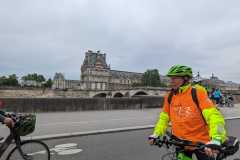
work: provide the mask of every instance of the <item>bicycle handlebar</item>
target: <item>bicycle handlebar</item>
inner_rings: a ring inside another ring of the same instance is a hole
[[[191,147],[195,149],[193,150],[204,150],[205,146],[206,147],[222,152],[224,151],[222,147],[223,146],[221,146],[214,144],[206,144],[199,142],[194,142],[186,140],[180,139],[176,137],[173,135],[170,134],[172,133],[168,133],[162,138],[156,138],[154,142],[154,145],[156,145],[160,147],[162,147],[163,144],[165,144],[167,148],[168,148],[173,145],[175,146],[184,148],[185,147]]]
[[[10,112],[6,112],[4,116],[5,116],[12,119],[14,122],[15,123],[20,123],[18,122],[22,120],[20,119],[22,119],[27,115],[29,114],[18,113]]]
[[[15,133],[15,129],[20,125],[21,121],[27,114],[18,113],[10,112],[6,112],[4,116],[10,118],[14,121],[14,127],[13,128],[9,128],[11,132],[11,133]]]

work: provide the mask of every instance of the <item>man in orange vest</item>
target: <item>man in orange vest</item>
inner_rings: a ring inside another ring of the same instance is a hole
[[[172,88],[171,92],[166,94],[164,98],[164,103],[163,110],[160,114],[159,119],[155,126],[153,133],[149,139],[149,143],[153,145],[155,138],[163,136],[165,133],[169,123],[171,120],[172,128],[172,134],[179,138],[195,142],[211,143],[212,144],[221,145],[225,141],[226,137],[225,123],[222,115],[217,109],[213,103],[208,97],[206,89],[205,89],[199,85],[196,86],[196,94],[199,104],[197,105],[193,100],[191,92],[193,87],[191,84],[192,74],[192,70],[190,67],[182,65],[176,65],[171,67],[167,74],[171,81],[170,83]],[[216,151],[209,148],[205,148],[205,153],[197,152],[195,153],[198,159],[209,159],[209,157],[214,157]],[[185,150],[184,154],[191,158],[193,151]],[[170,94],[172,95],[170,104],[169,105],[168,98]]]

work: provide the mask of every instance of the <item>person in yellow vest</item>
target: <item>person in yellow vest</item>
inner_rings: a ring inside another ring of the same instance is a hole
[[[154,129],[153,134],[149,136],[149,144],[154,144],[155,138],[160,137],[164,135],[170,121],[172,125],[172,131],[173,135],[179,138],[195,142],[201,142],[207,144],[212,144],[221,145],[225,141],[226,137],[225,123],[224,118],[209,98],[206,91],[203,87],[196,86],[196,93],[199,104],[198,106],[193,102],[191,91],[193,87],[190,82],[192,77],[192,68],[184,65],[175,65],[171,67],[167,74],[171,81],[170,84],[172,88],[170,92],[165,95],[163,109],[157,122]],[[209,148],[205,148],[203,153],[199,151],[186,150],[184,153],[187,157],[191,157],[194,152],[199,160],[208,159],[214,159],[213,157],[216,155],[217,151]],[[172,99],[170,105],[168,101],[168,98],[171,93],[172,95]]]

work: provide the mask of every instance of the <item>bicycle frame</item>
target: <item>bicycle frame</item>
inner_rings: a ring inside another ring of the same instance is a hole
[[[184,150],[185,149],[174,146],[170,146],[168,147],[166,145],[166,149],[169,150],[170,148],[171,147],[172,147],[171,150],[172,151],[169,151],[161,156],[161,159],[165,159],[163,158],[170,156],[172,160],[191,160],[193,159],[184,154]]]
[[[1,143],[0,150],[0,159],[4,153],[12,142],[13,138],[14,140],[13,134],[10,134],[2,144]]]
[[[24,157],[24,155],[22,151],[20,146],[21,142],[20,136],[19,136],[16,134],[15,133],[14,129],[10,129],[10,133],[4,142],[1,144],[0,149],[0,159],[4,153],[12,142],[14,140],[16,141],[14,142],[18,149],[21,155]]]
[[[219,151],[218,155],[215,156],[217,157],[212,157],[212,159],[218,160],[222,159],[221,160],[228,158],[227,157],[232,155],[236,153],[238,149],[238,140],[234,137],[229,136],[229,139],[232,139],[236,145],[235,147],[237,147],[236,150],[232,150],[232,148],[229,148],[231,149],[230,152],[228,147],[225,143],[221,146],[213,144],[206,144],[199,142],[195,142],[195,143],[191,141],[180,139],[171,134],[172,133],[167,132],[165,136],[161,139],[157,138],[156,140],[155,138],[155,145],[159,146],[157,147],[162,147],[163,145],[169,150],[170,147],[173,147],[174,150],[175,151],[164,154],[161,158],[163,159],[168,156],[171,155],[173,155],[172,159],[175,160],[190,160],[192,159],[188,157],[182,152],[186,150],[186,147],[194,151],[204,151],[205,147],[206,147]],[[233,159],[236,160],[240,160],[240,159]],[[229,147],[230,147],[234,147],[230,145]]]
[[[21,140],[21,136],[24,136],[28,134],[33,132],[34,130],[36,117],[33,115],[32,119],[28,119],[31,120],[32,120],[34,126],[32,126],[28,132],[20,132],[22,131],[18,129],[25,126],[21,126],[21,121],[22,121],[24,125],[24,118],[27,118],[29,115],[26,116],[26,117],[22,114],[9,113],[4,115],[5,117],[9,117],[14,120],[15,124],[13,128],[9,128],[10,132],[10,133],[6,138],[3,143],[0,144],[0,160],[3,156],[3,155],[11,144],[15,145],[14,146],[8,154],[7,157],[7,159],[13,158],[13,157],[16,151],[18,157],[21,157],[21,159],[27,160],[31,159],[31,155],[28,155],[30,154],[26,152],[24,147],[22,148],[23,145],[26,145],[32,143],[40,145],[46,152],[46,158],[49,160],[50,160],[50,151],[47,145],[44,143],[40,141],[34,140]]]

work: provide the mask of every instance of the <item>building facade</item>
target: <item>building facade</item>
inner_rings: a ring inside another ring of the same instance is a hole
[[[129,89],[135,83],[141,83],[142,75],[144,74],[140,73],[130,72],[123,71],[111,70],[110,65],[107,64],[106,59],[106,54],[104,53],[100,53],[100,51],[94,52],[90,50],[88,50],[85,54],[85,58],[82,66],[81,67],[81,78],[80,76],[81,81],[80,83],[81,89],[86,90],[108,90],[125,89]]]
[[[43,85],[43,83],[42,82],[38,82],[34,80],[24,80],[20,81],[21,88],[22,87],[42,87]]]
[[[55,75],[53,79],[53,82],[52,89],[58,89],[62,90],[69,89],[75,89],[80,88],[80,81],[78,80],[66,80],[63,74],[61,73],[55,73]]]
[[[194,77],[193,76],[193,81],[201,81],[201,84],[210,89],[214,88],[218,88],[222,90],[239,90],[240,86],[239,84],[235,83],[230,81],[226,82],[220,79],[216,76],[215,77],[213,73],[210,78],[205,78],[201,77],[199,73]]]
[[[125,71],[111,70],[110,65],[107,64],[106,59],[106,54],[99,51],[95,52],[89,50],[85,53],[85,57],[82,65],[81,66],[81,70],[80,80],[65,80],[63,73],[56,73],[53,80],[53,84],[52,89],[65,89],[88,90],[113,90],[130,89],[136,84],[141,84],[143,75],[143,73],[129,72]],[[192,81],[201,79],[202,84],[211,88],[219,88],[225,90],[237,90],[240,88],[239,84],[231,82],[225,82],[221,80],[217,77],[213,75],[209,78],[202,78],[199,73],[194,77]],[[167,85],[169,85],[170,80],[169,77],[164,76],[160,75],[161,82]]]

